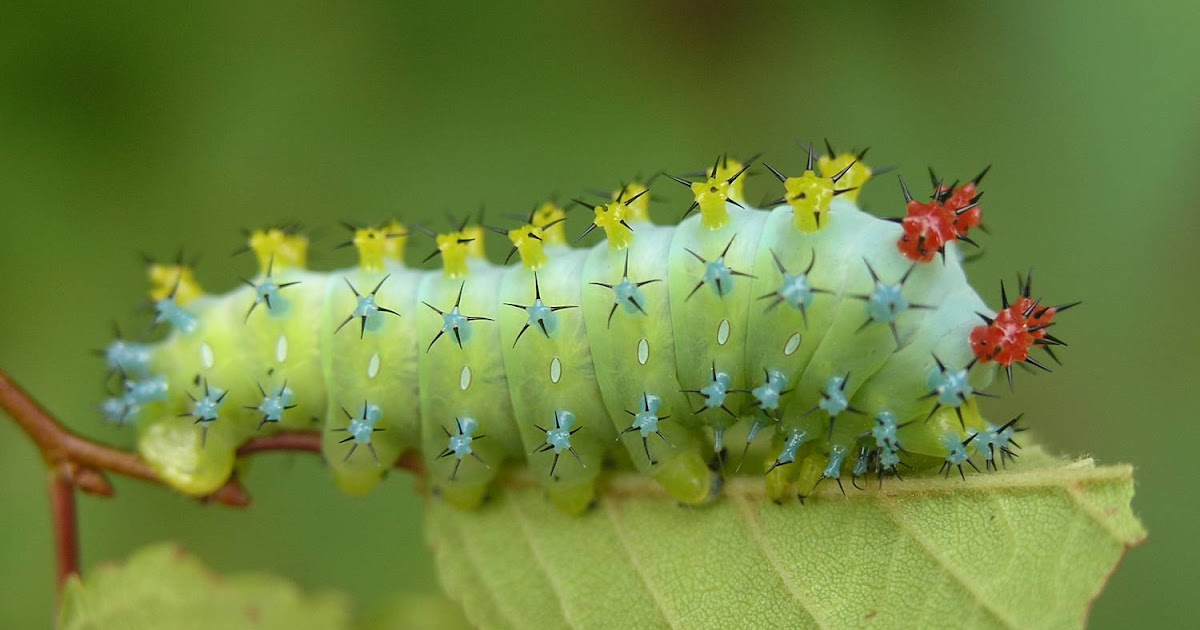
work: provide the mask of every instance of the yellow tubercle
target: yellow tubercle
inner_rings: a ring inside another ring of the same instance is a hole
[[[253,231],[249,238],[248,245],[255,255],[262,274],[266,274],[268,270],[279,270],[291,268],[302,268],[306,265],[306,261],[309,241],[306,236],[299,234],[293,234],[279,228],[270,228]]]
[[[729,182],[728,194],[728,198],[736,202],[745,204],[744,187],[745,178],[737,176],[744,172],[745,166],[742,162],[729,158],[723,158],[715,170],[714,179]]]
[[[545,244],[566,244],[566,236],[563,222],[567,216],[565,210],[553,202],[545,201],[534,212],[531,219],[531,225],[542,229],[540,236]]]
[[[473,242],[466,229],[462,231],[455,231],[436,235],[437,248],[443,261],[443,267],[445,275],[450,278],[461,278],[466,276],[469,270],[467,260],[471,253],[471,246]]]
[[[649,221],[649,202],[648,187],[638,182],[632,182],[613,192],[611,199],[615,202],[630,202],[626,205],[625,216],[626,221]]]
[[[594,211],[595,217],[593,222],[595,226],[604,229],[610,248],[618,250],[627,248],[633,240],[633,231],[628,222],[628,212],[629,206],[624,203],[613,202],[608,204],[595,206]]]
[[[486,258],[484,235],[484,228],[480,225],[464,225],[460,231],[461,238],[470,240],[466,243],[467,251],[467,255],[474,258]]]
[[[370,227],[355,230],[352,242],[359,254],[359,265],[362,270],[370,272],[383,271],[385,257],[388,253],[390,248],[388,233],[385,229]]]
[[[822,155],[818,160],[818,165],[821,172],[833,176],[845,170],[844,174],[838,178],[836,184],[838,189],[851,189],[844,193],[847,199],[856,203],[860,190],[871,178],[873,174],[871,169],[854,155],[849,153],[843,153],[833,157]]]
[[[195,278],[193,269],[189,266],[184,265],[151,263],[148,268],[147,272],[150,285],[149,295],[153,301],[160,301],[173,296],[177,304],[184,306],[203,295],[204,291]]]
[[[692,183],[690,187],[701,213],[701,224],[706,228],[715,230],[725,226],[730,219],[727,207],[731,185],[726,179],[716,178],[709,178],[708,181]]]
[[[541,228],[532,224],[528,224],[507,232],[508,237],[519,254],[524,267],[533,270],[537,270],[544,266],[548,259],[544,251],[545,233]]]
[[[835,185],[832,179],[818,175],[813,170],[807,170],[800,176],[787,178],[784,182],[787,203],[793,207],[795,225],[798,230],[808,233],[815,232],[823,227],[822,216],[827,213],[835,192]]]
[[[405,254],[408,236],[408,231],[405,225],[396,220],[392,220],[386,224],[382,228],[386,233],[385,255],[392,260],[399,263],[403,263]]]

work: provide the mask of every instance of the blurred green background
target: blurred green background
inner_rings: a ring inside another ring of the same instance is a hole
[[[228,255],[239,245],[239,228],[295,219],[319,227],[316,266],[349,264],[335,221],[398,217],[439,224],[446,212],[520,212],[554,192],[567,196],[664,167],[677,172],[703,166],[720,150],[746,155],[763,149],[775,165],[794,172],[802,162],[794,139],[828,137],[838,146],[872,146],[871,164],[895,164],[924,193],[926,164],[951,177],[970,177],[988,162],[986,255],[970,269],[976,286],[995,306],[998,280],[1036,266],[1039,292],[1053,302],[1086,300],[1056,331],[1071,344],[1056,375],[1019,375],[1018,393],[987,405],[995,418],[1020,409],[1052,450],[1137,465],[1137,508],[1152,532],[1148,544],[1130,554],[1094,610],[1094,627],[1191,625],[1195,610],[1182,599],[1200,586],[1196,537],[1196,363],[1200,214],[1195,183],[1200,167],[1200,5],[1194,2],[1009,2],[967,7],[951,2],[798,6],[652,0],[611,4],[549,2],[525,5],[279,2],[259,3],[5,3],[0,16],[0,364],[75,428],[100,440],[129,445],[131,433],[105,426],[97,415],[103,368],[88,352],[106,343],[113,318],[134,329],[145,286],[137,251],[170,258],[179,247],[204,255],[200,280],[221,291],[251,271],[251,260]],[[81,499],[85,564],[118,560],[146,542],[176,538],[220,570],[270,569],[309,585],[354,592],[367,611],[393,593],[435,591],[436,583],[422,539],[420,505],[409,478],[398,474],[365,499],[340,497],[314,457],[260,456],[247,483],[257,502],[249,512],[202,506],[157,488],[118,479],[118,500]],[[10,421],[0,421],[0,627],[29,628],[47,624],[52,604],[52,553],[43,469],[32,446]],[[864,202],[881,215],[898,215],[903,204],[893,175],[871,184]],[[673,220],[687,203],[664,183],[656,217]],[[759,176],[752,185],[752,200],[771,183]]]

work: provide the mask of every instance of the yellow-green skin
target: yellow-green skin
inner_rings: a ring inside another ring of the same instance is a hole
[[[887,324],[864,325],[867,303],[852,296],[872,291],[866,259],[884,281],[895,282],[911,267],[895,248],[901,227],[862,213],[848,199],[836,198],[817,232],[797,231],[791,205],[765,211],[728,205],[729,222],[710,230],[696,215],[670,228],[633,219],[629,249],[547,247],[547,263],[536,271],[541,296],[546,305],[578,307],[556,311],[557,327],[548,337],[533,326],[513,345],[529,315],[515,306],[534,302],[534,272],[520,265],[500,267],[475,259],[464,278],[389,263],[383,272],[276,270],[275,282],[301,282],[283,292],[289,307],[283,315],[261,308],[245,319],[255,291],[245,288],[186,304],[200,324],[190,335],[176,331],[154,349],[152,371],[168,378],[169,400],[143,407],[138,426],[140,451],[171,485],[191,495],[206,495],[221,486],[235,470],[234,450],[248,439],[280,430],[318,430],[337,484],[348,493],[367,492],[406,449],[423,452],[433,492],[461,508],[477,505],[506,465],[524,461],[546,485],[549,498],[566,512],[580,512],[590,504],[605,471],[631,468],[652,476],[682,503],[697,504],[713,499],[731,468],[714,453],[714,437],[729,430],[725,442],[736,453],[755,419],[767,424],[740,473],[760,475],[774,463],[788,435],[799,429],[811,435],[793,465],[775,467],[766,480],[773,496],[807,492],[819,479],[833,444],[853,449],[881,410],[892,411],[901,423],[917,420],[900,433],[908,464],[937,467],[946,455],[945,434],[967,435],[949,406],[922,423],[934,405],[925,397],[935,355],[954,369],[967,366],[972,356],[966,339],[979,313],[992,313],[967,284],[952,244],[942,260],[916,266],[903,289],[908,300],[932,310],[907,310],[896,321],[903,344],[899,350]],[[755,299],[778,288],[780,277],[772,252],[792,274],[802,272],[816,256],[809,283],[822,291],[807,310],[807,323],[796,307]],[[779,370],[789,378],[777,424],[755,408],[748,391],[762,383],[764,370]],[[364,447],[346,459],[348,415],[357,417],[367,401],[383,410],[371,439],[380,463]],[[829,377],[848,374],[847,398],[863,415],[841,413],[830,436],[828,415],[814,408]],[[558,409],[572,411],[579,429],[570,439],[583,464],[564,450],[551,476],[553,452],[541,451]],[[375,301],[400,315],[380,313],[361,339],[358,319],[335,331],[357,303],[346,281],[365,294],[386,276]],[[640,433],[628,430],[646,392],[662,398],[660,432],[647,441],[653,463],[646,456]],[[717,409],[702,411],[700,396],[682,393],[708,384],[714,366],[731,377],[727,404],[738,420]],[[631,280],[662,280],[639,288],[646,314],[613,308],[614,292],[603,285],[620,282],[627,254]],[[191,396],[202,396],[205,382],[229,392],[206,435],[189,415]],[[725,263],[738,274],[722,297],[705,285],[690,295],[706,268],[691,252],[712,261],[729,245]],[[251,408],[286,380],[297,399],[282,421],[259,427],[262,414]],[[477,318],[461,348],[448,333],[430,346],[444,319],[430,307],[449,312],[462,286],[461,314]],[[478,422],[472,457],[445,456],[447,432],[456,433],[456,417]],[[962,407],[968,429],[985,426],[973,403]],[[992,373],[979,367],[970,373],[974,387],[985,386]]]

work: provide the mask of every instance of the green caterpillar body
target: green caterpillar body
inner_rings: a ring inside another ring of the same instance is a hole
[[[825,200],[813,229],[797,229],[809,218],[794,196],[770,210],[753,209],[740,199],[740,188],[715,201],[696,199],[702,211],[673,226],[656,226],[621,198],[593,208],[610,239],[586,250],[566,246],[550,213],[512,238],[523,263],[500,267],[480,257],[482,231],[467,227],[437,238],[446,271],[417,271],[379,254],[400,231],[360,230],[356,237],[364,265],[326,273],[304,270],[294,234],[254,246],[264,267],[256,281],[222,296],[202,295],[180,267],[159,278],[158,317],[174,326],[166,340],[148,347],[119,341],[108,351],[110,365],[124,373],[127,394],[105,403],[110,419],[137,422],[139,450],[171,485],[192,495],[210,494],[234,473],[237,447],[256,435],[283,430],[320,430],[324,452],[340,487],[355,494],[370,489],[406,450],[422,452],[433,493],[462,508],[477,505],[506,465],[522,461],[544,482],[551,500],[565,511],[578,513],[592,503],[605,474],[624,469],[651,475],[679,501],[696,505],[716,498],[726,474],[764,474],[772,496],[805,495],[821,480],[898,472],[897,463],[922,470],[970,463],[969,444],[991,464],[997,448],[1011,454],[1012,423],[996,428],[979,415],[973,395],[993,377],[969,340],[980,319],[997,318],[967,283],[954,242],[943,244],[941,261],[914,261],[898,246],[906,227],[862,213],[848,194]]]

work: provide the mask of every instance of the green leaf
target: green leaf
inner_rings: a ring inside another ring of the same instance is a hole
[[[58,625],[61,630],[77,630],[98,628],[147,629],[194,629],[220,628],[224,630],[247,628],[258,630],[273,628],[299,630],[310,628],[331,629],[350,627],[350,614],[346,597],[332,594],[306,594],[289,581],[271,575],[251,574],[225,577],[218,575],[174,545],[160,544],[139,550],[124,565],[95,567],[83,581],[73,577],[66,585]]]
[[[460,512],[436,500],[429,501],[427,529],[442,583],[473,623],[483,628],[744,627],[938,627],[1078,627],[1124,553],[1145,539],[1145,530],[1131,511],[1132,471],[1129,466],[1096,467],[1090,459],[1067,464],[1028,448],[1017,466],[992,474],[969,475],[966,480],[925,477],[886,480],[881,491],[871,482],[863,492],[847,487],[846,498],[828,481],[805,503],[774,504],[766,499],[761,479],[731,478],[720,501],[700,509],[675,505],[646,477],[627,475],[610,479],[597,506],[581,517],[561,515],[546,501],[535,480],[516,472],[481,510]]]

